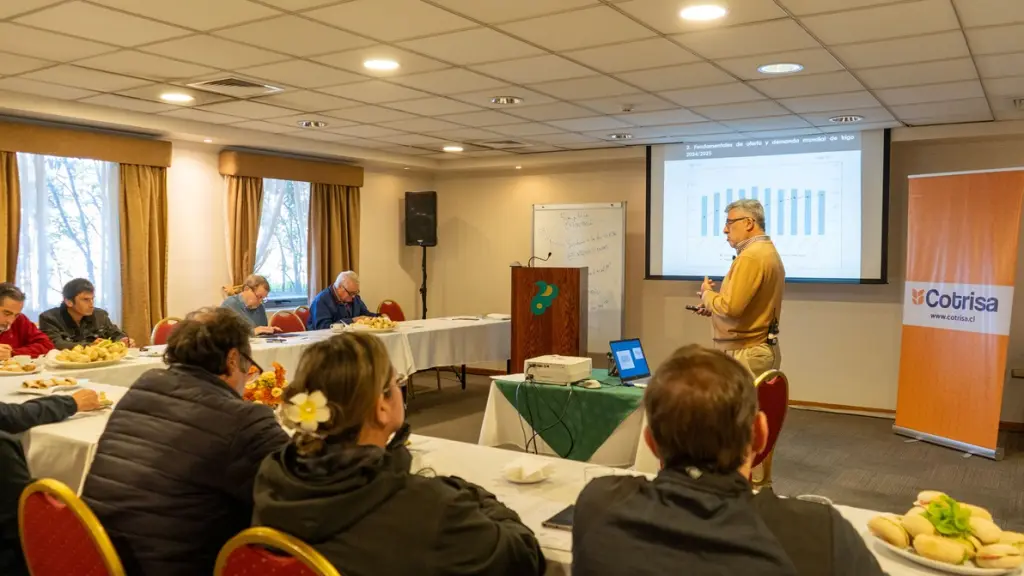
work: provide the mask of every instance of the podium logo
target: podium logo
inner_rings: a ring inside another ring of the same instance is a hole
[[[553,300],[557,297],[559,290],[557,286],[543,281],[539,281],[535,283],[538,288],[537,292],[531,301],[531,312],[535,315],[541,315],[549,308]]]
[[[925,289],[912,289],[912,302],[916,305],[920,305],[924,303],[924,299]]]

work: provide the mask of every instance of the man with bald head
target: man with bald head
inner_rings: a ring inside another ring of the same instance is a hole
[[[339,322],[350,323],[354,320],[361,317],[373,317],[378,315],[371,312],[360,297],[359,282],[359,276],[353,271],[345,271],[339,274],[333,285],[326,288],[317,294],[313,299],[310,306],[310,315],[307,328],[311,330],[329,329],[331,325]]]

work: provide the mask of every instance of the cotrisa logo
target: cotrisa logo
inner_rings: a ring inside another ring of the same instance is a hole
[[[1014,286],[908,281],[905,286],[905,303],[903,311],[903,325],[989,334],[1008,335],[1013,304]]]
[[[998,312],[999,304],[998,298],[994,297],[978,296],[972,291],[967,294],[960,294],[955,291],[948,294],[934,288],[928,290],[922,289],[915,289],[911,291],[913,305],[925,305],[931,308],[949,309],[960,311],[994,312]]]

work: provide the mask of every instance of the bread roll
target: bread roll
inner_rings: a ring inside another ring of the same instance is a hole
[[[1001,529],[991,521],[983,518],[972,516],[969,520],[971,533],[979,539],[984,544],[994,544],[999,542],[1002,535]]]
[[[960,502],[959,505],[961,508],[965,508],[971,510],[971,517],[979,517],[991,521],[993,520],[991,513],[985,509],[981,507]]]
[[[919,506],[915,506],[906,513],[905,516],[914,515],[922,515],[926,513],[926,508]]]
[[[963,563],[968,557],[962,544],[950,539],[934,536],[923,535],[914,539],[914,549],[923,557],[943,563],[958,565]]]
[[[899,548],[906,548],[910,546],[910,539],[908,533],[902,526],[898,517],[884,516],[877,516],[868,521],[868,527],[872,534],[890,544]]]
[[[1012,569],[1021,566],[1024,562],[1024,556],[1018,547],[1008,544],[992,544],[984,547],[978,551],[975,561],[978,566],[984,568]]]
[[[1018,533],[1017,532],[1003,531],[999,543],[1014,545],[1020,549],[1024,549],[1024,534]]]
[[[935,535],[937,531],[933,524],[926,518],[921,515],[912,514],[903,516],[901,523],[902,526],[913,539],[921,535]]]
[[[969,535],[965,537],[949,538],[949,539],[959,544],[963,547],[968,559],[972,559],[976,556],[976,551],[982,547],[982,543],[974,537]]]
[[[945,493],[937,491],[923,491],[918,494],[917,500],[915,504],[919,506],[927,506],[931,502],[940,498],[947,495]]]

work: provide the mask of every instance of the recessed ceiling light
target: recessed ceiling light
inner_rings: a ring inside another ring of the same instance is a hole
[[[614,133],[607,136],[613,140],[625,140],[632,139],[634,135],[627,133]]]
[[[194,101],[194,97],[186,93],[174,92],[168,92],[160,95],[161,100],[172,103],[186,103]]]
[[[400,66],[397,61],[386,59],[373,59],[369,60],[365,60],[363,64],[365,68],[377,71],[390,71],[398,69]]]
[[[204,143],[212,143],[213,141],[213,140],[208,138],[203,140]]]
[[[410,168],[409,167],[405,167],[402,169],[406,170],[410,170]]]
[[[859,122],[865,119],[864,117],[859,115],[840,115],[833,117],[829,118],[829,122],[837,124],[846,124]]]
[[[515,166],[516,171],[517,170],[519,170],[523,167],[520,165],[519,165]]]
[[[316,120],[301,120],[297,122],[297,125],[303,128],[323,128],[328,126],[327,122]]]
[[[697,21],[709,21],[719,19],[727,15],[728,10],[720,5],[710,4],[702,4],[689,6],[681,10],[680,17],[686,20]]]
[[[801,65],[796,63],[773,63],[759,66],[757,70],[763,74],[772,74],[776,75],[781,74],[788,74],[798,72],[805,68]]]
[[[524,101],[521,97],[513,96],[496,96],[491,98],[491,103],[499,105],[513,105],[520,104]]]
[[[448,145],[443,147],[443,152],[455,153],[462,152],[464,147],[456,145]]]

